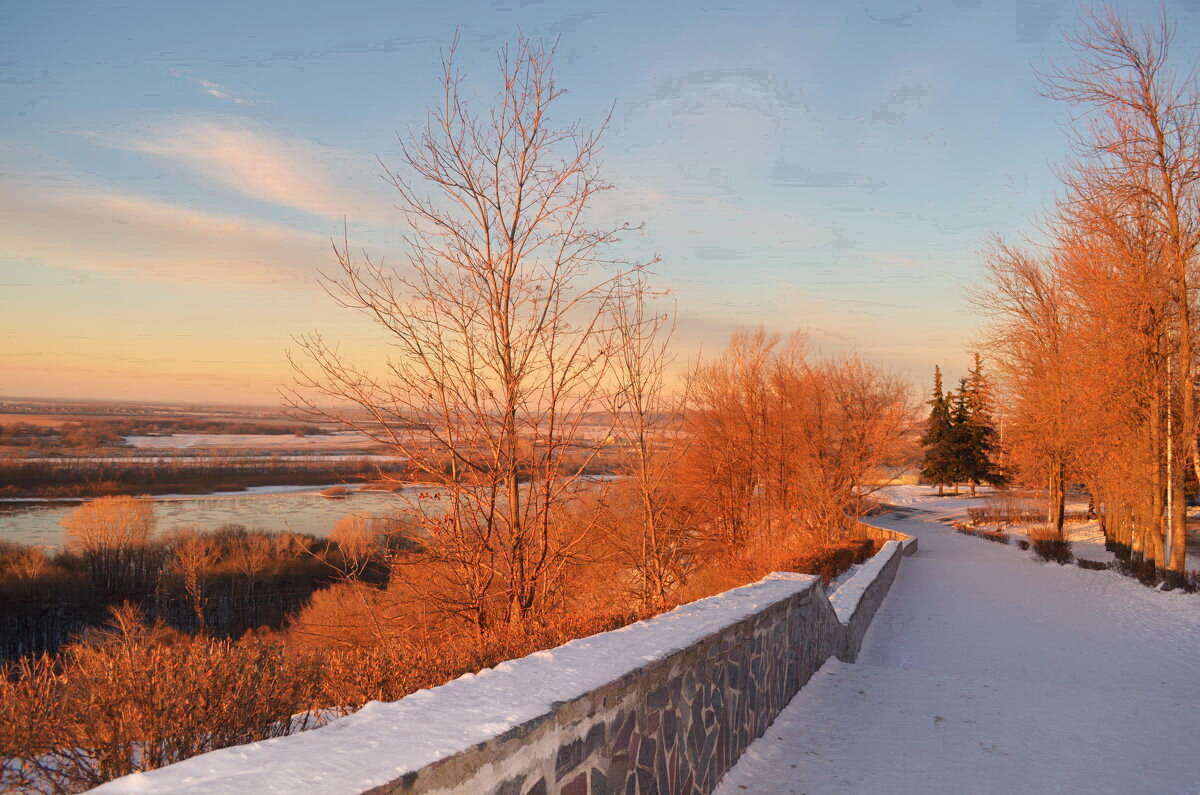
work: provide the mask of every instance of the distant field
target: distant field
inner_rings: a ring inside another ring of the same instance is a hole
[[[290,435],[248,434],[214,434],[180,433],[163,436],[126,436],[126,444],[133,448],[161,450],[196,449],[201,448],[229,450],[242,450],[267,448],[286,450],[333,449],[339,450],[377,447],[377,443],[360,433],[352,432],[299,437]]]
[[[77,423],[101,420],[120,420],[125,421],[130,419],[129,415],[108,414],[35,414],[0,412],[0,424],[11,424],[22,423],[44,427],[58,427],[67,423]],[[187,418],[195,418],[194,415]]]
[[[264,425],[297,425],[297,420],[284,417],[232,417],[211,415],[204,412],[197,412],[147,416],[113,413],[85,413],[67,414],[51,413],[43,414],[12,412],[0,412],[0,425],[22,423],[46,427],[58,427],[67,423],[79,423],[101,421],[113,421],[128,422],[132,420],[151,419],[158,421],[187,420],[204,420],[209,419],[232,422],[243,421]]]

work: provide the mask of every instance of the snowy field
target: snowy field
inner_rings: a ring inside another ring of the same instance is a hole
[[[926,487],[897,487],[888,501],[906,508],[903,513],[871,518],[871,523],[919,536],[920,552],[905,561],[889,596],[869,629],[858,664],[827,663],[723,780],[719,793],[777,793],[1082,792],[1091,793],[1200,792],[1200,595],[1157,592],[1114,573],[1038,562],[1026,551],[959,535],[940,522],[962,516],[978,499],[932,497]]]
[[[238,449],[335,450],[360,449],[378,446],[375,442],[358,432],[337,433],[297,436],[290,434],[177,434],[154,436],[125,436],[126,445],[134,448],[155,450]]]

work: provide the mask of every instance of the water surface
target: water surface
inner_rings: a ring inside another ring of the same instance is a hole
[[[327,486],[304,486],[300,487],[264,487],[235,493],[179,496],[171,495],[146,498],[153,503],[157,527],[160,532],[182,527],[193,527],[199,530],[213,530],[225,524],[239,524],[251,529],[274,531],[292,531],[322,536],[327,535],[339,519],[351,513],[375,517],[391,516],[404,509],[408,499],[428,487],[407,487],[399,493],[373,492],[353,492],[346,499],[327,499],[318,494]],[[63,541],[62,518],[78,508],[78,501],[37,502],[6,501],[0,504],[0,539],[32,545],[60,545]]]

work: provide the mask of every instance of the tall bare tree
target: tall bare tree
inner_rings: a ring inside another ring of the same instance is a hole
[[[621,477],[608,494],[607,530],[619,560],[636,574],[636,593],[644,606],[663,608],[698,564],[697,544],[702,515],[696,496],[682,492],[680,465],[690,446],[684,426],[684,414],[688,393],[686,379],[679,389],[671,389],[667,381],[673,357],[669,347],[676,327],[670,314],[657,308],[662,296],[651,289],[646,273],[640,270],[622,283],[613,306],[616,349],[613,365],[614,389],[611,394],[609,409],[614,425],[615,473]]]
[[[318,334],[301,338],[293,405],[310,413],[333,418],[392,449],[414,473],[440,488],[413,505],[424,529],[422,563],[439,571],[442,587],[434,589],[445,612],[468,617],[482,629],[499,621],[519,625],[539,604],[591,528],[588,521],[561,522],[563,507],[574,499],[599,448],[588,428],[589,412],[601,409],[614,343],[611,307],[629,266],[607,253],[627,226],[596,228],[586,221],[594,197],[612,187],[597,172],[600,129],[586,132],[578,123],[557,126],[551,113],[563,92],[553,77],[554,49],[524,38],[498,56],[501,87],[491,108],[477,113],[468,105],[452,47],[443,59],[442,98],[423,126],[403,140],[404,171],[387,172],[409,226],[406,263],[395,269],[366,255],[357,259],[345,243],[334,248],[340,272],[327,280],[327,289],[341,305],[366,314],[386,333],[393,352],[383,376],[355,366]],[[356,411],[329,409],[329,402],[351,405]]]
[[[983,343],[999,367],[1011,401],[1006,443],[1011,458],[1026,471],[1037,471],[1048,492],[1048,520],[1057,535],[1062,538],[1068,473],[1074,450],[1074,428],[1069,401],[1072,356],[1070,351],[1071,319],[1067,297],[1054,266],[998,238],[986,254],[987,286],[972,293],[971,301],[992,320]]]
[[[1169,61],[1174,29],[1163,9],[1156,24],[1135,29],[1113,7],[1083,12],[1081,24],[1068,38],[1077,55],[1072,64],[1052,69],[1043,75],[1047,94],[1078,109],[1073,138],[1081,162],[1063,173],[1068,185],[1078,193],[1101,191],[1143,208],[1156,227],[1171,277],[1175,315],[1164,410],[1169,430],[1164,436],[1171,572],[1181,573],[1185,563],[1184,469],[1189,458],[1200,476],[1200,452],[1197,448],[1194,371],[1195,355],[1192,296],[1195,256],[1200,237],[1200,100],[1194,72],[1178,73]]]

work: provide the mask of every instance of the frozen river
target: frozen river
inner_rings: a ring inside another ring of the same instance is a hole
[[[152,497],[159,532],[188,526],[203,530],[212,530],[227,524],[239,524],[251,529],[275,531],[292,531],[322,536],[331,532],[337,520],[351,513],[370,516],[387,516],[405,508],[407,495],[413,495],[426,487],[408,487],[400,493],[372,492],[353,493],[345,499],[327,499],[318,494],[328,486],[283,487],[249,489],[243,492],[205,495]],[[34,545],[60,545],[63,539],[62,518],[78,507],[78,502],[27,503],[6,501],[0,503],[0,539]]]

